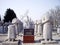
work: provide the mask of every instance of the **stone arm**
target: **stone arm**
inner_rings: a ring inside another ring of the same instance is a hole
[[[42,25],[43,25],[48,22],[51,22],[48,20],[43,22],[42,21]]]
[[[43,25],[48,22],[50,22],[53,26],[53,22],[49,20],[45,21],[42,22]]]

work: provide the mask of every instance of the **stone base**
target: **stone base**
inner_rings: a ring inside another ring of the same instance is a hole
[[[58,44],[58,42],[56,41],[41,41],[42,44]]]
[[[23,36],[23,43],[34,43],[34,36]]]
[[[18,45],[18,41],[13,41],[15,42],[11,41],[5,41],[7,42],[3,42],[2,45]]]

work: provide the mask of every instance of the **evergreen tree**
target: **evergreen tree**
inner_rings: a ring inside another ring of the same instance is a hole
[[[16,18],[16,16],[15,12],[11,9],[10,8],[8,9],[7,10],[4,17],[4,22],[12,22],[12,19],[15,18]]]
[[[1,14],[0,16],[0,22],[1,20]]]

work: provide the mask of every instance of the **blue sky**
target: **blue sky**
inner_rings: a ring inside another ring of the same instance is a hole
[[[3,18],[5,12],[7,8],[10,8],[14,10],[18,18],[20,19],[21,16],[25,14],[27,10],[29,10],[28,15],[28,16],[32,18],[32,20],[37,20],[41,19],[41,17],[45,15],[42,15],[48,11],[49,11],[49,9],[57,7],[55,6],[60,6],[60,0],[0,0],[0,13]]]

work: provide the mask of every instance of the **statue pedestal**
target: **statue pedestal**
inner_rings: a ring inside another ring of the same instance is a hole
[[[58,42],[56,41],[41,41],[42,44],[58,44]]]
[[[5,41],[7,42],[3,42],[2,45],[18,45],[18,41],[13,41],[15,42],[11,41]]]

